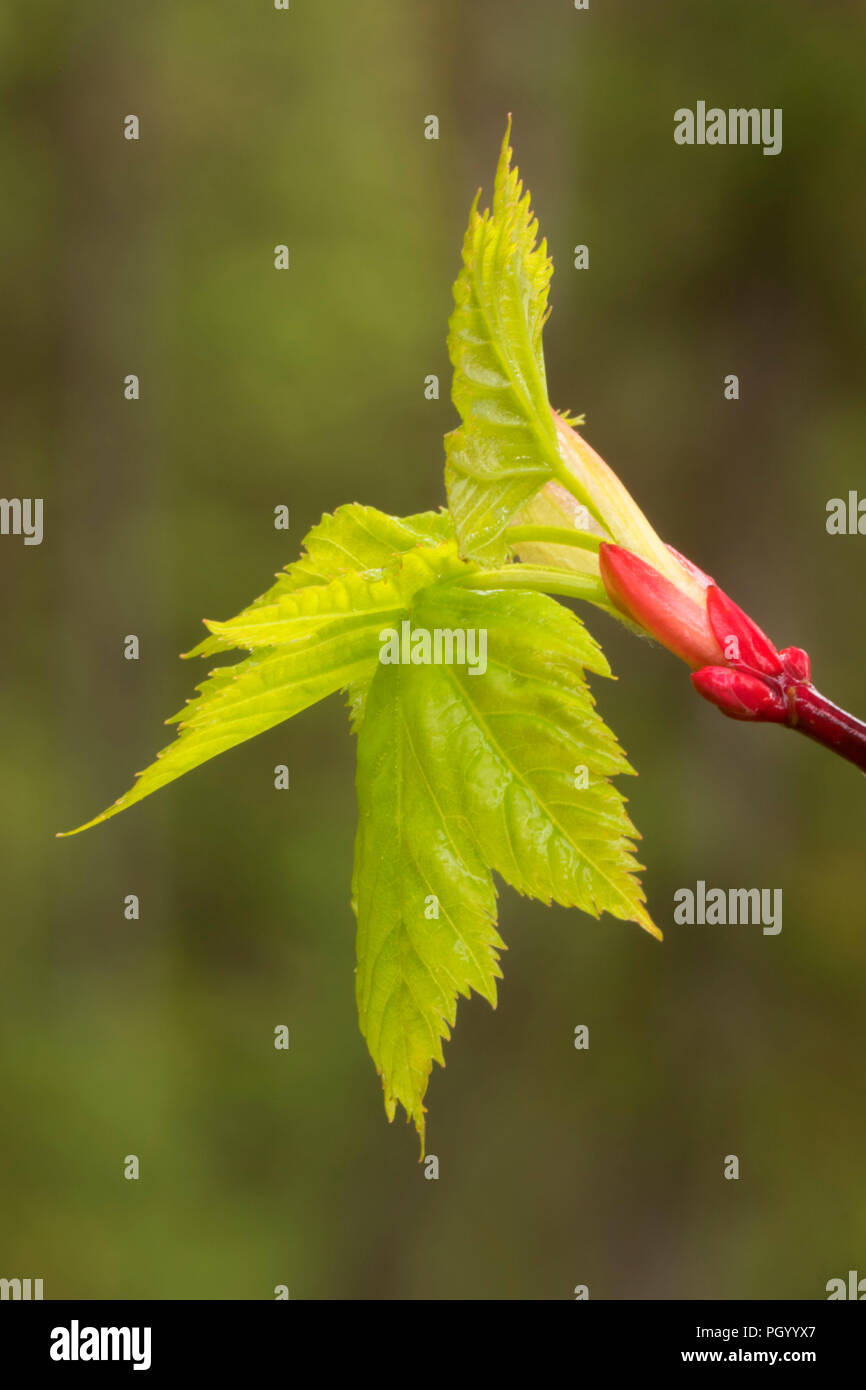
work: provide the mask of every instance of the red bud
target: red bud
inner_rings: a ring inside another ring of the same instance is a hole
[[[712,633],[705,606],[677,587],[645,561],[631,552],[611,543],[602,543],[599,552],[600,573],[608,595],[619,609],[693,668],[724,661],[723,651]]]
[[[691,681],[698,693],[731,719],[786,724],[841,755],[866,773],[866,725],[825,699],[812,687],[810,658],[804,650],[792,647],[779,651],[762,630],[704,572],[670,546],[665,546],[610,469],[566,423],[556,416],[557,436],[562,459],[585,491],[595,499],[605,528],[615,540],[599,544],[598,567],[607,595],[619,611],[692,667]],[[530,519],[540,526],[553,524],[545,513]],[[555,483],[549,483],[540,496],[563,490]],[[574,500],[563,492],[571,507]]]
[[[707,604],[710,626],[723,652],[723,658],[735,666],[748,668],[769,675],[779,675],[783,668],[778,652],[772,642],[754,622],[718,586],[712,586],[708,591]]]
[[[757,675],[724,667],[712,666],[691,673],[691,681],[698,693],[715,705],[725,714],[732,719],[777,722],[785,723],[787,716],[787,703],[780,689],[767,683]]]
[[[802,649],[792,647],[784,649],[779,653],[786,673],[791,679],[797,682],[807,683],[811,682],[811,663],[808,653]]]

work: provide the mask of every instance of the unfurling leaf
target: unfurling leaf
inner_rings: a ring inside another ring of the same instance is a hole
[[[564,475],[547,389],[541,333],[548,314],[548,290],[553,267],[544,242],[536,246],[538,227],[516,169],[510,168],[509,121],[496,173],[492,209],[480,214],[473,204],[463,249],[463,266],[454,287],[455,308],[449,323],[449,352],[454,370],[452,397],[463,423],[446,437],[446,483],[449,504],[463,553],[486,563],[500,563],[510,549],[503,532],[516,513],[546,482]],[[592,514],[596,510],[588,497],[583,500]]]

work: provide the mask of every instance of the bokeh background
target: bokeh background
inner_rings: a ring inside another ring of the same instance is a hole
[[[338,698],[234,751],[84,838],[52,839],[110,802],[167,739],[162,725],[204,673],[175,659],[200,636],[199,618],[227,616],[264,589],[322,512],[354,498],[396,513],[441,503],[442,434],[454,424],[444,335],[467,210],[479,183],[489,189],[507,111],[514,112],[514,148],[556,263],[546,350],[554,403],[587,413],[586,436],[619,471],[664,536],[710,571],[779,641],[808,647],[822,689],[863,714],[863,538],[826,535],[826,500],[866,486],[863,4],[854,0],[604,3],[472,1],[297,0],[282,14],[266,0],[6,1],[1,10],[2,494],[46,498],[43,546],[2,537],[2,932],[0,942],[0,1276],[43,1277],[46,1297],[270,1298],[280,1282],[298,1299],[566,1299],[584,1282],[593,1298],[824,1298],[827,1279],[866,1267],[866,933],[863,777],[792,734],[731,724],[691,694],[684,667],[595,614],[590,619],[621,679],[596,693],[641,775],[628,788],[662,947],[632,927],[501,896],[505,975],[499,1007],[461,1002],[456,1033],[429,1088],[429,1150],[440,1158],[440,1180],[425,1181],[411,1129],[388,1124],[355,1016],[349,885],[354,827],[353,748]],[[784,108],[784,152],[674,145],[673,111],[697,103]],[[784,889],[784,929],[672,926],[673,892],[696,883]],[[290,765],[291,792],[273,790],[273,767]],[[125,894],[140,894],[141,921],[123,920]],[[292,508],[288,537],[271,524],[278,503]],[[273,1050],[276,1023],[291,1027],[291,1052]],[[121,138],[126,113],[141,118],[139,143]],[[590,270],[572,269],[574,244],[590,245]],[[125,634],[140,636],[140,662],[122,659]],[[290,272],[272,269],[278,242],[291,246]],[[141,401],[123,400],[123,378],[140,375]],[[740,402],[722,399],[727,373],[740,375]],[[724,1155],[740,1156],[740,1181],[723,1180]],[[426,374],[441,376],[441,400],[424,400]],[[123,1180],[128,1153],[140,1156],[141,1180]],[[439,142],[422,138],[425,115],[439,116]],[[578,1023],[590,1026],[588,1053],[571,1043]]]

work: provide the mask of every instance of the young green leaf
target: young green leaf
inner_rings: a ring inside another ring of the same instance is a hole
[[[450,752],[430,739],[430,729],[417,719],[436,720],[436,711],[426,698],[430,669],[397,665],[379,666],[369,691],[357,752],[358,827],[353,878],[353,905],[358,922],[356,989],[360,1027],[383,1081],[386,1113],[392,1120],[398,1101],[414,1121],[424,1148],[424,1094],[433,1060],[443,1064],[442,1045],[456,1019],[456,998],[474,989],[495,1005],[500,939],[495,928],[495,893],[491,878],[459,818],[439,796],[442,769],[438,762]]]
[[[457,998],[475,989],[494,1004],[498,946],[491,869],[522,893],[598,915],[603,910],[660,935],[646,912],[631,841],[637,834],[609,777],[631,770],[614,737],[595,711],[583,669],[610,674],[602,653],[576,616],[546,596],[518,591],[476,591],[441,582],[418,593],[410,614],[414,629],[472,632],[485,635],[485,663],[380,666],[373,679],[358,742],[357,786],[359,809],[353,899],[358,921],[357,994],[361,1027],[382,1079],[389,1118],[400,1102],[424,1137],[424,1096],[433,1061],[442,1062],[442,1045],[455,1021]]]
[[[386,621],[400,619],[415,592],[450,574],[465,573],[468,567],[458,556],[455,542],[451,540],[438,545],[421,546],[390,559],[380,570],[351,571],[321,584],[313,584],[281,596],[267,604],[258,604],[225,623],[206,622],[211,632],[235,645],[250,648],[280,646],[319,637],[324,634],[333,639],[370,627],[378,631]]]
[[[221,649],[242,646],[255,652],[239,664],[214,671],[198,688],[198,696],[167,723],[180,723],[179,736],[111,807],[78,829],[85,829],[113,816],[211,758],[271,728],[341,688],[352,692],[358,721],[365,691],[375,670],[379,648],[378,634],[385,620],[400,621],[418,589],[446,575],[471,571],[458,557],[450,519],[434,512],[407,519],[389,518],[371,508],[345,507],[315,528],[306,539],[307,553],[267,594],[229,623],[212,625]]]
[[[553,267],[544,242],[536,246],[538,225],[511,159],[509,120],[495,178],[492,209],[480,214],[473,203],[463,249],[463,266],[454,287],[455,308],[450,321],[448,345],[454,371],[452,396],[463,424],[446,437],[446,482],[450,510],[455,522],[463,553],[486,563],[501,563],[510,549],[502,532],[515,514],[549,479],[556,478],[574,488],[560,457],[547,390],[541,333],[548,314],[548,289]],[[581,501],[596,516],[591,498],[581,496]]]
[[[379,569],[417,547],[441,544],[455,539],[454,523],[446,511],[430,511],[402,518],[389,516],[371,507],[354,503],[341,506],[332,514],[326,514],[304,539],[305,552],[300,559],[286,566],[272,586],[230,622],[238,623],[257,609],[273,605],[305,588],[324,584],[340,576]],[[234,641],[234,628],[228,636],[209,636],[187,653],[186,657],[211,655],[245,644]]]
[[[395,517],[368,506],[355,503],[339,507],[333,514],[326,514],[318,525],[311,530],[304,542],[311,562],[321,576],[327,579],[354,570],[362,572],[382,567],[395,555],[404,554],[419,546],[435,545],[455,540],[454,522],[447,511],[428,511],[406,517]]]
[[[610,777],[631,771],[613,735],[596,713],[584,672],[611,674],[599,648],[578,619],[539,588],[611,607],[596,558],[605,528],[579,468],[570,467],[547,398],[541,339],[551,266],[510,157],[507,131],[495,182],[492,212],[471,212],[449,341],[461,427],[446,440],[446,480],[452,510],[398,519],[353,503],[324,518],[305,538],[305,550],[258,599],[230,620],[207,623],[211,633],[188,656],[247,649],[250,657],[210,674],[187,709],[174,717],[180,735],[122,798],[87,825],[107,819],[212,757],[274,726],[334,691],[347,691],[358,744],[358,818],[352,902],[357,918],[357,995],[361,1028],[383,1081],[387,1115],[402,1105],[424,1139],[424,1098],[430,1073],[455,1022],[458,997],[478,992],[495,1006],[501,941],[497,931],[494,873],[525,895],[635,922],[660,937],[645,909],[634,856],[635,831]],[[550,481],[585,505],[601,529],[564,545],[568,566],[502,564],[516,545],[554,545],[556,518],[537,508],[539,488]],[[452,654],[443,660],[414,645],[413,631]]]
[[[301,649],[267,648],[236,665],[216,670],[198,688],[198,697],[166,723],[180,722],[179,738],[156,756],[157,760],[137,776],[134,786],[101,814],[67,834],[74,834],[108,819],[215,756],[271,728],[340,689],[371,678],[376,664],[375,637],[371,643],[369,629],[350,636],[308,644]]]
[[[519,892],[598,915],[604,911],[658,934],[646,911],[631,841],[639,836],[624,810],[624,798],[607,780],[614,775],[633,772],[616,739],[597,712],[584,671],[610,676],[610,670],[598,645],[576,615],[546,595],[516,591],[480,592],[442,582],[418,594],[412,612],[413,625],[486,634],[486,670],[464,663],[417,668],[425,681],[425,709],[434,709],[447,805],[461,807],[461,818],[489,865]]]

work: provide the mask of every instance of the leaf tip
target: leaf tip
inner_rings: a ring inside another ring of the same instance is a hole
[[[660,942],[664,940],[663,933],[655,924],[647,914],[642,914],[637,923],[650,935]]]

